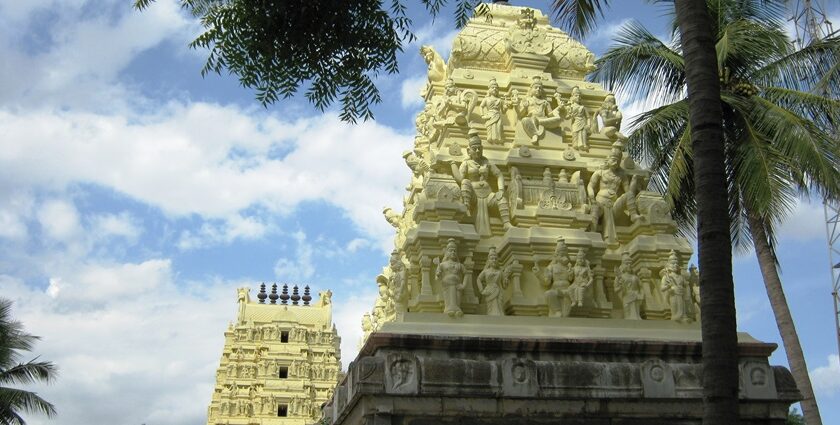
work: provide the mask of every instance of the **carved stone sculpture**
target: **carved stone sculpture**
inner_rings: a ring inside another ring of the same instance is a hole
[[[396,250],[391,253],[389,266],[391,271],[391,274],[388,280],[388,285],[393,295],[393,299],[395,310],[397,314],[406,312],[409,295],[408,283],[406,277],[406,272],[404,263],[403,263],[401,254]]]
[[[554,257],[542,274],[537,264],[534,264],[533,271],[540,281],[544,288],[546,288],[545,295],[547,301],[549,316],[554,317],[568,317],[572,306],[570,294],[570,287],[573,276],[571,266],[571,262],[568,256],[566,244],[563,238],[558,238],[554,253]]]
[[[481,295],[486,306],[486,314],[496,316],[504,316],[504,291],[509,283],[498,264],[496,250],[491,246],[488,256],[487,262],[484,268],[479,274],[477,278],[477,284]]]
[[[487,94],[479,105],[482,111],[482,117],[485,121],[485,126],[487,133],[487,142],[494,144],[499,144],[503,142],[503,130],[502,113],[505,108],[505,101],[499,96],[498,90],[499,88],[495,78],[492,78],[489,83]]]
[[[636,198],[638,194],[632,178],[621,166],[621,162],[623,151],[623,145],[617,141],[601,168],[594,173],[590,179],[587,191],[591,205],[592,222],[591,229],[597,230],[599,222],[602,222],[601,231],[607,243],[613,243],[617,241],[615,226],[615,214],[626,209],[632,221],[638,220],[640,216],[636,206]]]
[[[588,141],[589,129],[589,118],[585,107],[580,102],[580,90],[576,85],[572,90],[569,101],[561,107],[567,119],[571,121],[572,144],[575,149],[584,151],[588,151],[589,147]]]
[[[508,202],[504,197],[504,178],[499,168],[483,156],[483,150],[481,141],[474,129],[470,134],[470,138],[468,150],[469,158],[462,163],[457,171],[455,178],[460,182],[463,202],[475,217],[475,224],[477,232],[483,236],[491,236],[489,211],[491,207],[497,210],[505,228],[511,228]],[[490,182],[490,178],[495,178],[497,189],[493,189]]]
[[[437,126],[454,125],[466,126],[468,122],[468,118],[474,107],[476,94],[473,90],[459,91],[452,79],[447,79],[444,88],[444,94],[436,98],[435,114],[437,118],[435,125]]]
[[[615,96],[612,94],[608,94],[605,98],[601,106],[596,113],[592,125],[597,128],[597,119],[600,117],[602,124],[599,132],[610,139],[615,139],[626,140],[626,137],[619,132],[620,130],[623,117],[617,106]]]
[[[550,100],[545,98],[542,81],[540,77],[534,77],[528,96],[523,99],[512,99],[516,108],[517,113],[521,117],[520,121],[526,134],[530,139],[532,144],[536,145],[543,136],[545,132],[546,128],[556,128],[560,126],[562,122],[562,118],[552,109]]]
[[[593,275],[588,261],[586,257],[587,253],[585,248],[580,248],[577,254],[575,264],[572,270],[574,277],[569,289],[569,293],[571,298],[572,306],[583,306],[583,302],[586,294],[586,289],[593,284]]]
[[[671,320],[683,323],[689,323],[693,321],[690,310],[692,305],[692,295],[687,276],[680,273],[678,258],[676,252],[671,251],[669,258],[665,267],[661,273],[661,288],[669,302],[671,310]]]
[[[436,82],[443,81],[447,77],[446,65],[441,56],[435,50],[432,46],[426,45],[420,47],[420,52],[428,66],[428,80],[431,82]]]
[[[458,260],[457,251],[457,242],[450,238],[444,251],[443,261],[435,258],[436,266],[435,279],[441,283],[444,306],[444,312],[451,317],[459,317],[464,316],[460,306],[461,298],[461,294],[468,282],[465,266]]]
[[[643,298],[641,283],[640,279],[633,270],[630,256],[628,252],[622,253],[622,261],[620,266],[616,268],[615,272],[614,291],[621,299],[623,308],[623,315],[624,319],[641,320],[640,309]]]

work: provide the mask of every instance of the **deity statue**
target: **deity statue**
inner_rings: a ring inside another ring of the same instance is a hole
[[[699,273],[697,267],[692,263],[689,268],[689,275],[688,280],[691,288],[692,300],[692,305],[696,314],[696,320],[700,320],[700,296]]]
[[[588,151],[589,119],[586,109],[580,102],[580,90],[576,85],[571,92],[569,101],[559,107],[565,114],[566,118],[571,119],[572,144],[575,149],[584,151]]]
[[[473,129],[469,134],[470,138],[468,150],[469,158],[462,163],[457,171],[453,168],[456,180],[460,182],[463,202],[471,212],[475,213],[475,224],[477,232],[483,236],[491,236],[489,208],[494,207],[498,212],[505,229],[511,228],[508,202],[504,197],[504,178],[498,167],[490,162],[483,154],[482,142],[478,136],[477,131]],[[494,193],[489,180],[491,177],[495,177],[498,190]]]
[[[613,287],[615,293],[621,297],[623,308],[624,319],[641,320],[640,309],[643,298],[642,288],[640,279],[632,269],[631,258],[629,252],[624,252],[622,255],[621,265],[615,269],[615,279]]]
[[[503,130],[502,115],[505,105],[505,101],[499,97],[498,90],[499,88],[495,78],[491,78],[488,88],[487,94],[481,102],[480,105],[482,112],[482,117],[485,121],[485,125],[487,133],[487,142],[494,144],[499,144],[503,142]]]
[[[692,305],[692,295],[687,276],[680,273],[678,258],[676,252],[672,250],[667,261],[666,266],[661,272],[661,288],[669,302],[671,310],[671,320],[683,323],[689,323],[693,321],[690,310]]]
[[[402,260],[402,255],[395,250],[391,253],[389,266],[391,273],[388,279],[389,290],[393,295],[393,299],[396,313],[404,313],[407,309],[408,300],[410,295],[406,275],[405,265]]]
[[[504,316],[504,291],[508,284],[508,280],[499,266],[497,259],[496,249],[491,247],[488,254],[487,262],[483,270],[479,274],[477,278],[477,283],[479,291],[483,298],[486,305],[486,314],[496,316]]]
[[[524,131],[530,137],[532,144],[536,145],[544,134],[546,128],[556,128],[560,126],[562,122],[562,118],[552,109],[550,100],[545,99],[542,81],[540,77],[534,77],[528,96],[520,100],[514,96],[512,100],[518,114]]]
[[[388,321],[393,316],[394,310],[393,300],[391,291],[389,289],[387,279],[384,279],[381,275],[377,277],[377,281],[379,290],[379,295],[374,306],[373,317],[377,327]]]
[[[608,243],[618,242],[615,228],[615,213],[624,209],[632,221],[636,221],[641,217],[637,210],[636,199],[638,192],[638,179],[629,175],[620,165],[623,152],[623,146],[620,142],[616,142],[604,162],[600,170],[595,171],[591,177],[587,188],[587,192],[591,206],[592,223],[590,228],[595,231],[601,218],[603,222],[602,233]],[[624,192],[619,196],[620,191]]]
[[[436,101],[435,114],[438,119],[435,123],[436,126],[440,126],[456,124],[464,127],[468,122],[468,118],[474,107],[476,94],[473,90],[459,91],[451,78],[446,80],[443,96],[439,96]]]
[[[615,96],[612,94],[608,94],[605,98],[602,104],[596,113],[592,124],[597,132],[597,120],[599,116],[603,124],[599,132],[612,140],[617,139],[626,140],[627,138],[619,132],[623,117],[617,106]]]
[[[583,306],[583,302],[586,290],[593,282],[593,275],[588,261],[586,258],[586,248],[580,248],[577,254],[575,264],[572,270],[574,279],[569,288],[569,293],[571,298],[572,306]]]
[[[435,261],[436,266],[435,278],[441,283],[444,302],[444,312],[451,317],[462,317],[463,313],[460,306],[461,297],[461,293],[468,283],[467,279],[466,268],[459,260],[457,256],[457,244],[455,240],[450,238],[444,251],[444,257],[442,261],[436,258]]]
[[[435,50],[431,45],[425,45],[420,47],[420,52],[428,66],[428,78],[430,82],[434,82],[443,81],[447,75],[446,65],[441,56]]]
[[[567,254],[567,248],[564,240],[562,237],[557,240],[553,258],[543,273],[540,273],[539,266],[535,263],[532,270],[539,280],[543,287],[547,289],[545,293],[550,317],[568,317],[572,306],[569,291],[572,278],[571,262]]]
[[[511,165],[510,169],[511,179],[511,184],[509,188],[509,206],[511,211],[511,215],[514,215],[516,210],[524,207],[524,199],[523,201],[524,191],[522,177],[517,167]]]

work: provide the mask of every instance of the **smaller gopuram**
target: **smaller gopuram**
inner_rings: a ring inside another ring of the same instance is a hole
[[[323,412],[328,425],[465,425],[558,424],[591,425],[701,425],[703,417],[703,372],[701,321],[710,320],[700,309],[699,270],[689,264],[693,245],[679,233],[668,202],[650,188],[651,172],[632,159],[633,140],[621,133],[623,116],[612,93],[585,78],[596,66],[595,54],[550,23],[548,16],[533,8],[497,3],[480,5],[443,55],[426,45],[419,50],[428,65],[428,81],[421,94],[426,106],[416,117],[417,134],[412,149],[402,155],[411,175],[401,207],[384,208],[384,217],[396,232],[390,260],[375,282],[379,298],[362,319],[363,345]],[[767,361],[776,346],[739,332],[737,354],[740,371],[740,425],[784,425],[790,405],[801,397],[788,370]]]
[[[340,366],[340,338],[332,321],[331,291],[322,291],[317,303],[311,304],[310,288],[306,285],[301,296],[298,286],[289,287],[284,284],[278,295],[278,285],[271,285],[270,294],[262,283],[256,301],[251,300],[248,288],[238,288],[237,293],[238,311],[235,323],[231,323],[225,332],[225,343],[216,377],[216,383],[208,411],[208,425],[301,425],[315,422],[320,415],[320,405],[330,398],[336,384],[343,376]]]

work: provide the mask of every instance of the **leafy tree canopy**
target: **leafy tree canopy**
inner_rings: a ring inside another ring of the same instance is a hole
[[[407,16],[407,6],[403,0],[199,0],[180,0],[181,7],[200,19],[205,30],[189,46],[193,48],[207,48],[209,53],[201,75],[213,72],[221,74],[225,70],[237,76],[242,86],[255,90],[257,99],[265,106],[293,96],[305,87],[305,97],[321,111],[338,102],[341,106],[340,119],[351,122],[373,118],[371,107],[381,101],[381,93],[373,81],[381,74],[398,73],[397,53],[415,39],[412,20]],[[479,0],[453,0],[456,26],[463,26]],[[434,18],[449,0],[419,0]],[[135,0],[135,7],[142,10],[155,0]]]

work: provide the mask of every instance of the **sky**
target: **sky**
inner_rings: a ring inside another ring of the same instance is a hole
[[[267,282],[310,284],[315,292],[331,288],[345,367],[356,355],[362,313],[372,307],[376,290],[375,277],[387,263],[393,232],[380,213],[385,205],[398,209],[410,174],[400,155],[412,145],[414,116],[422,107],[418,93],[425,80],[425,65],[418,52],[420,44],[432,44],[445,58],[456,32],[448,10],[432,21],[416,2],[408,1],[418,37],[400,56],[400,73],[376,78],[385,100],[374,109],[376,120],[350,125],[339,122],[335,109],[319,112],[300,97],[264,108],[230,75],[199,76],[207,52],[186,47],[202,31],[199,23],[170,0],[159,0],[142,13],[132,10],[126,0],[0,0],[0,243],[0,296],[14,301],[13,314],[33,334],[43,337],[31,355],[56,363],[60,372],[54,384],[29,386],[57,406],[59,416],[51,421],[36,415],[25,416],[30,424],[188,425],[204,423],[223,344],[223,330],[236,314],[236,288]],[[818,199],[801,203],[780,231],[779,254],[783,279],[825,423],[840,423],[840,379],[822,206]],[[767,342],[781,343],[753,252],[738,255],[734,263],[739,329]],[[638,0],[616,2],[585,44],[597,54],[603,53],[619,27],[635,18],[660,35],[668,35],[664,9]],[[626,118],[644,110],[642,104],[623,105]],[[771,357],[771,363],[787,365],[781,348]],[[545,9],[549,2],[515,2]],[[840,22],[840,8],[834,8],[834,22]]]

